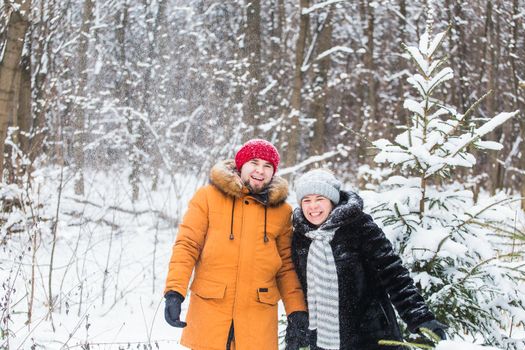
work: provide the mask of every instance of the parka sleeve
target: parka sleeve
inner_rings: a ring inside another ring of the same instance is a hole
[[[171,291],[179,292],[182,296],[186,296],[188,284],[194,267],[203,247],[208,227],[208,212],[209,212],[206,187],[199,189],[189,203],[188,208],[179,227],[176,241],[173,247],[169,267],[164,293]]]
[[[278,287],[287,315],[288,315],[296,311],[306,311],[306,307],[304,295],[292,261],[291,253],[292,229],[291,214],[288,220],[284,223],[282,232],[276,239],[277,248],[282,261],[282,265],[276,277]]]
[[[360,230],[362,237],[362,243],[361,247],[365,261],[376,274],[381,284],[387,292],[393,305],[394,305],[400,316],[407,325],[409,330],[413,332],[421,323],[435,319],[434,315],[430,312],[423,298],[419,293],[407,268],[403,266],[401,258],[394,251],[391,243],[386,237],[381,229],[375,224],[370,216],[365,214],[362,218]]]

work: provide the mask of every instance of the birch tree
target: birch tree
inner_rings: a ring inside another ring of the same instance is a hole
[[[287,143],[285,163],[290,166],[294,164],[297,160],[299,149],[301,132],[299,120],[301,113],[302,106],[303,68],[307,38],[309,30],[309,14],[304,12],[309,6],[310,0],[300,0],[299,13],[299,30],[295,46],[295,53],[293,79],[291,90],[290,107],[288,118],[288,126],[284,133]]]
[[[247,124],[251,132],[245,136],[248,139],[257,136],[256,131],[257,127],[260,122],[259,96],[261,76],[261,5],[260,0],[250,0],[245,2],[246,19],[245,30],[245,56],[248,66],[248,79],[245,94],[243,100],[243,113]]]
[[[13,4],[5,3],[4,10],[7,11],[6,40],[4,47],[4,53],[0,63],[0,179],[3,179],[4,163],[4,151],[8,125],[11,117],[10,114],[13,109],[13,105],[18,102],[14,100],[15,90],[18,88],[16,79],[21,70],[21,65],[22,51],[26,34],[29,24],[29,20],[28,16],[31,5],[31,1],[27,0],[21,2],[17,2]]]
[[[329,76],[331,63],[329,51],[332,47],[332,9],[330,6],[324,14],[320,17],[317,31],[318,35],[318,43],[316,53],[316,62],[314,66],[314,73],[313,92],[314,94],[312,106],[312,115],[315,120],[315,124],[313,130],[313,137],[310,146],[310,154],[321,154],[325,152],[326,122],[328,115]]]
[[[85,128],[86,118],[86,112],[84,103],[87,98],[87,92],[86,88],[88,79],[88,66],[89,58],[88,53],[92,22],[93,22],[94,0],[84,0],[82,15],[82,22],[79,35],[78,58],[78,88],[77,93],[78,99],[75,108],[75,114],[73,122],[74,129],[73,140],[73,144],[75,164],[77,172],[75,182],[75,194],[84,194],[84,147],[86,143],[86,132]]]

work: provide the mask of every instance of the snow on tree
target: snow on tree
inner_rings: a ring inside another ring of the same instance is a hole
[[[386,174],[383,169],[377,185],[368,184],[368,190],[362,193],[370,210],[397,248],[438,319],[450,326],[449,333],[453,336],[497,346],[506,349],[525,349],[524,341],[513,337],[512,328],[525,323],[525,297],[523,251],[515,242],[524,235],[518,231],[523,225],[523,212],[512,209],[517,199],[504,193],[484,197],[475,202],[473,193],[462,179],[454,176],[456,171],[473,166],[477,162],[473,150],[499,150],[502,146],[497,142],[484,140],[484,136],[514,116],[519,112],[501,113],[489,119],[473,118],[477,105],[483,97],[463,114],[445,103],[438,96],[439,88],[454,75],[452,69],[446,65],[446,57],[438,57],[438,51],[448,31],[432,36],[430,24],[417,45],[405,48],[418,71],[407,79],[417,95],[406,99],[403,106],[411,112],[410,123],[392,140],[381,139],[372,143],[378,151],[374,161],[390,169]],[[370,176],[374,172],[364,166],[360,173]]]

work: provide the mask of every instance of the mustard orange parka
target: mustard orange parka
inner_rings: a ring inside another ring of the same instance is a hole
[[[186,213],[180,226],[170,262],[165,292],[176,291],[185,297],[193,270],[189,307],[186,317],[187,326],[183,329],[181,344],[192,349],[225,349],[230,329],[233,321],[236,350],[276,350],[278,346],[278,318],[277,303],[282,298],[287,314],[306,310],[303,293],[291,260],[291,239],[292,235],[291,208],[285,201],[288,194],[288,185],[284,179],[275,175],[269,186],[267,205],[248,193],[247,188],[239,186],[234,161],[223,161],[214,166],[210,173],[210,184],[199,189],[190,202]]]

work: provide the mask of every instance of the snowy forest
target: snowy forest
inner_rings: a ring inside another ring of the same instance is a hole
[[[198,187],[208,182],[209,170],[218,160],[232,158],[239,146],[253,137],[268,139],[278,147],[282,161],[278,174],[288,179],[292,195],[294,178],[314,167],[328,167],[364,198],[365,207],[391,240],[438,320],[448,325],[449,340],[406,334],[405,347],[442,350],[525,349],[525,40],[525,0],[355,0],[245,0],[2,0],[0,7],[0,335],[0,349],[186,349],[179,344],[180,330],[165,324],[163,290],[172,245],[189,199]],[[282,332],[287,318],[280,304]],[[290,194],[289,204],[298,205]]]

